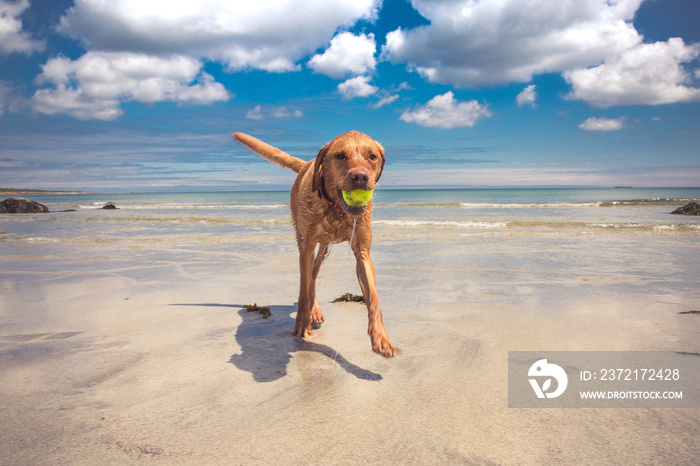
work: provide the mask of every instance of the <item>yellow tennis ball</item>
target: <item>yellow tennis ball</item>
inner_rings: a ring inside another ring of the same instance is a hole
[[[342,195],[344,200],[348,206],[356,208],[361,207],[368,203],[372,198],[373,191],[371,190],[356,189],[352,191],[342,191]]]

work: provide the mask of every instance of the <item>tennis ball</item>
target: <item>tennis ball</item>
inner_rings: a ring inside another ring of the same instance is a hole
[[[371,190],[356,189],[352,191],[342,191],[342,195],[344,200],[348,206],[354,208],[361,207],[368,203],[372,198],[373,191]]]

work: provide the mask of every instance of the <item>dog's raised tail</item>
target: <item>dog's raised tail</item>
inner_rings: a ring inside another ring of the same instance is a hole
[[[292,156],[283,151],[245,133],[235,132],[231,134],[233,138],[250,149],[252,151],[260,155],[268,160],[286,168],[289,168],[297,173],[305,166],[307,162]]]

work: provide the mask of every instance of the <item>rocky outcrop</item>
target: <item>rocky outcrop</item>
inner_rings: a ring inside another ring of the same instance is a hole
[[[700,204],[695,202],[691,202],[683,206],[678,208],[672,212],[672,214],[691,215],[700,215]]]
[[[0,202],[0,213],[48,213],[49,209],[44,205],[34,201],[18,197],[12,197]]]
[[[101,208],[102,209],[108,209],[106,210],[118,209],[113,203],[108,203]]]

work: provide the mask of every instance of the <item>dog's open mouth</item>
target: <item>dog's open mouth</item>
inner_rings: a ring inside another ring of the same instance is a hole
[[[357,206],[350,206],[345,200],[343,194],[343,190],[337,188],[337,196],[339,200],[339,203],[343,208],[346,212],[353,216],[358,216],[363,214],[365,210],[365,205]]]

